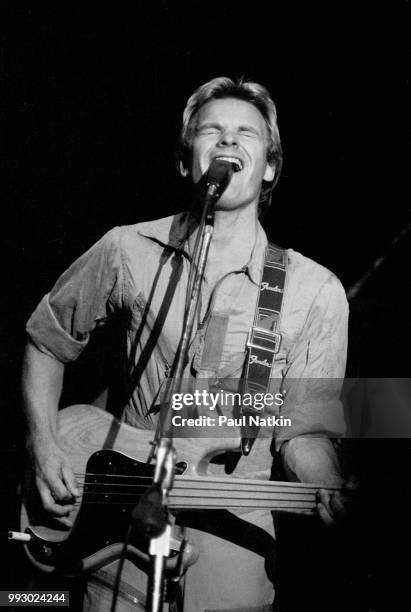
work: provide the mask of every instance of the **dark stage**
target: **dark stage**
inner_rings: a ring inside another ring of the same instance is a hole
[[[190,201],[186,186],[175,170],[174,152],[186,99],[198,85],[216,76],[245,76],[267,86],[276,104],[284,157],[284,170],[263,225],[271,241],[296,250],[328,267],[339,277],[350,297],[351,325],[347,375],[351,377],[409,377],[410,368],[409,198],[406,194],[408,53],[407,1],[295,3],[257,0],[251,3],[154,0],[150,3],[82,4],[65,7],[59,3],[4,3],[2,7],[2,116],[5,135],[2,250],[3,273],[1,377],[2,383],[0,445],[2,483],[1,532],[18,527],[17,487],[23,464],[23,430],[19,375],[26,319],[60,273],[111,227],[162,217],[185,209]],[[363,478],[365,495],[360,524],[352,527],[350,543],[344,547],[336,535],[325,536],[298,519],[285,520],[280,536],[279,611],[315,609],[373,611],[402,609],[394,600],[405,586],[405,570],[398,557],[408,553],[409,533],[406,511],[410,501],[410,440],[347,440],[343,456],[348,469]],[[86,401],[99,357],[97,341],[69,374],[64,402]],[[3,537],[2,589],[23,588],[29,570],[18,544],[9,544]]]

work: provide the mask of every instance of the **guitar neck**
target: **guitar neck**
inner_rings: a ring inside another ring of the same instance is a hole
[[[297,513],[310,513],[315,509],[317,501],[317,493],[320,488],[332,493],[338,491],[337,487],[326,487],[320,484],[295,483],[257,480],[217,478],[209,477],[194,478],[177,476],[170,494],[170,506],[175,508],[188,509],[265,509]]]

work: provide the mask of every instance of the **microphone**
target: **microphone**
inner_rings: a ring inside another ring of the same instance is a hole
[[[214,159],[211,163],[208,169],[205,182],[206,182],[207,198],[211,198],[215,200],[219,199],[228,186],[233,174],[233,165],[229,161]]]

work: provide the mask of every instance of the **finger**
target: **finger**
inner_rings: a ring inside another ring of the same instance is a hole
[[[331,497],[329,493],[325,490],[324,489],[320,489],[317,494],[317,502],[323,504],[324,506],[327,510],[329,514],[333,514],[330,506],[330,501]]]
[[[73,522],[70,516],[73,510],[74,510],[74,506],[70,505],[63,505],[59,503],[54,500],[52,495],[49,491],[49,495],[45,495],[47,505],[46,509],[49,513],[53,515],[56,520],[65,527],[70,528],[73,526]]]
[[[69,503],[73,501],[73,497],[63,481],[63,473],[61,476],[47,479],[45,482],[48,487],[53,499],[56,503],[65,504]]]
[[[63,481],[67,489],[73,498],[77,498],[81,495],[77,486],[76,480],[70,465],[64,464],[63,463],[62,470]]]
[[[72,507],[72,498],[65,486],[59,478],[54,478],[46,480],[43,476],[37,476],[36,483],[44,505],[48,509],[53,508],[54,510],[57,508],[61,509],[63,505],[67,512]]]
[[[70,504],[62,504],[57,502],[54,494],[52,490],[43,482],[38,482],[38,488],[42,503],[45,510],[56,516],[61,517],[69,515],[74,508],[74,506]]]
[[[58,522],[64,526],[64,527],[71,528],[73,527],[73,520],[68,516],[62,516],[57,518]]]
[[[317,493],[317,510],[320,517],[326,525],[333,526],[336,524],[334,513],[331,507],[331,497],[329,493],[324,489],[320,489]]]
[[[331,526],[335,526],[336,524],[335,520],[334,519],[324,504],[320,503],[318,504],[317,505],[317,510],[320,517],[326,525]]]

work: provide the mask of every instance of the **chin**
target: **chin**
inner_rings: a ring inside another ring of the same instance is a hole
[[[246,208],[246,207],[254,205],[254,200],[246,200],[238,198],[232,197],[225,197],[224,196],[218,200],[215,206],[215,211],[223,211],[238,210]]]

